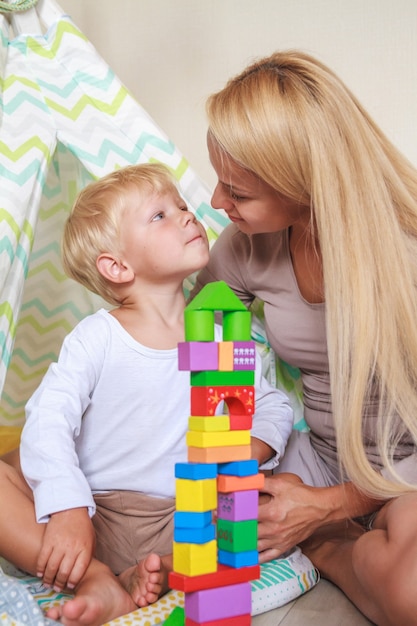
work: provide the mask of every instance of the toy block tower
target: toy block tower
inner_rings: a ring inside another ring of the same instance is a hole
[[[263,475],[258,472],[258,462],[251,459],[250,432],[255,405],[254,385],[255,345],[251,338],[251,314],[225,283],[221,281],[206,285],[185,310],[185,341],[178,345],[179,369],[190,371],[190,415],[187,435],[188,463],[176,464],[176,510],[174,518],[173,570],[169,578],[170,587],[185,592],[185,626],[244,626],[251,623],[251,581],[260,577],[257,547],[257,522],[259,489],[263,486]],[[222,339],[216,341],[215,332],[215,313],[222,313]]]

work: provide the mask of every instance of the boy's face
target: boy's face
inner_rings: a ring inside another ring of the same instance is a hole
[[[136,276],[154,283],[175,280],[181,281],[207,264],[209,257],[209,246],[204,227],[196,219],[193,213],[189,211],[186,204],[177,192],[170,192],[162,195],[151,193],[145,197],[134,188],[128,191],[129,196],[123,216],[121,227],[121,240],[122,254],[134,269]]]

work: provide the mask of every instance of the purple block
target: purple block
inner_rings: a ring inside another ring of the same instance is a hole
[[[255,370],[256,358],[256,352],[255,343],[252,341],[234,341],[233,344],[233,370]]]
[[[186,617],[191,619],[198,623],[213,620],[217,620],[251,613],[251,586],[250,582],[244,582],[239,584],[229,585],[212,589],[207,589],[185,594],[185,600],[184,605]]]
[[[178,369],[193,372],[218,370],[219,361],[218,352],[218,342],[207,342],[191,341],[189,342],[180,342],[178,345]]]
[[[259,494],[258,490],[244,490],[246,491],[241,491],[226,493],[218,493],[218,498],[217,513],[219,518],[232,521],[240,521],[257,519],[258,515],[258,510]]]

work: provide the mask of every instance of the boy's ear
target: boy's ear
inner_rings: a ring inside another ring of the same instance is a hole
[[[120,259],[108,253],[103,253],[97,258],[96,265],[99,272],[106,280],[113,283],[120,284],[129,282],[134,279],[134,274],[129,265],[125,263]]]

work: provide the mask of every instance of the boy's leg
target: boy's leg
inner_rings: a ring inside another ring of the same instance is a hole
[[[11,458],[12,465],[0,460],[0,502],[8,504],[0,506],[0,555],[22,570],[36,576],[36,563],[42,542],[45,525],[36,523],[32,494],[19,469],[15,469],[16,455]],[[48,610],[48,616],[68,626],[82,625],[97,626],[134,610],[137,606],[106,565],[93,558],[85,575],[75,590],[75,598],[58,607]]]

